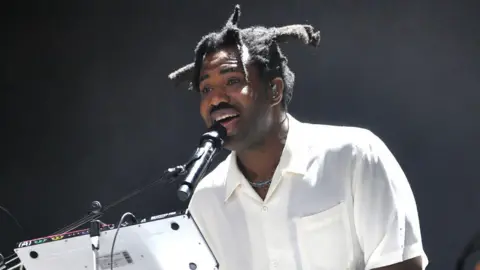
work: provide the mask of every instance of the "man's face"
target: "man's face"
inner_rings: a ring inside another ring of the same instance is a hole
[[[249,82],[246,81],[239,58],[239,54],[235,49],[225,48],[209,54],[204,59],[199,79],[199,87],[201,98],[200,109],[200,113],[208,128],[216,121],[223,125],[227,130],[227,138],[225,141],[225,148],[236,151],[249,147],[253,144],[260,142],[269,126],[268,113],[270,108],[265,85],[261,80],[257,68],[252,65],[247,65],[247,69]]]

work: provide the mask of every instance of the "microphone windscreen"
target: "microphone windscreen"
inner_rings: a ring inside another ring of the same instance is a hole
[[[227,135],[227,131],[225,127],[218,122],[214,122],[212,126],[211,126],[209,130],[212,131],[216,132],[218,133],[218,137],[223,140],[224,139],[225,139]]]

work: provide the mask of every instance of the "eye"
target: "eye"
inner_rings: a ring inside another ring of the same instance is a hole
[[[227,85],[233,85],[239,83],[241,80],[238,78],[232,77],[234,78],[229,78],[227,82]]]
[[[200,93],[202,94],[206,94],[210,92],[212,89],[213,88],[207,87],[202,87],[204,88],[200,89]]]

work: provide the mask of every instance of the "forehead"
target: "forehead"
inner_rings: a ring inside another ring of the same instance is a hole
[[[252,65],[250,55],[247,47],[243,44],[241,58],[239,51],[234,47],[227,47],[221,48],[213,52],[205,54],[202,65],[200,69],[199,79],[199,83],[209,78],[225,74],[232,72],[237,72],[244,73],[241,63],[245,63],[246,71],[251,78],[252,73],[256,73],[255,69]]]
[[[233,66],[238,64],[240,59],[239,54],[237,50],[233,48],[223,48],[208,54],[204,57],[201,70],[202,72],[213,69],[217,68],[223,65],[231,65]]]

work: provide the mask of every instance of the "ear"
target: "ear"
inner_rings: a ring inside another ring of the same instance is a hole
[[[272,107],[277,105],[280,104],[283,98],[284,88],[284,83],[282,78],[280,77],[275,77],[275,78],[271,80],[269,85],[270,89],[271,105]]]

